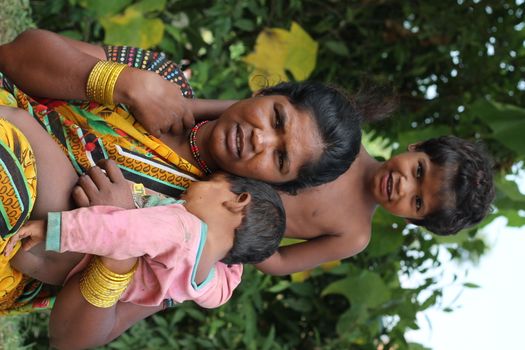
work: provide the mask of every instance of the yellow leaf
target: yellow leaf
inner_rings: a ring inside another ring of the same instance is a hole
[[[253,70],[249,78],[249,85],[253,92],[264,87],[274,85],[280,82],[288,80],[285,71],[289,70],[296,80],[304,80],[309,76],[315,67],[318,45],[297,23],[293,22],[291,30],[289,31],[277,28],[268,28],[263,30],[258,36],[256,40],[255,50],[244,58],[244,61],[251,66]]]
[[[318,47],[318,43],[311,38],[297,23],[292,22],[292,25],[289,38],[288,53],[285,68],[290,70],[296,80],[304,80],[309,77],[316,65],[316,58]]]
[[[320,265],[321,267],[324,271],[328,271],[336,267],[341,265],[341,261],[339,260],[333,260],[335,261],[331,261],[323,263]]]
[[[303,282],[310,277],[310,272],[309,270],[307,271],[300,272],[294,273],[291,276],[291,278],[292,282],[297,283]]]

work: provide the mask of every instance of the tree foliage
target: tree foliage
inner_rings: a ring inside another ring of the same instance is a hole
[[[340,85],[350,90],[357,89],[363,76],[392,85],[400,97],[400,111],[389,120],[366,127],[373,143],[399,150],[418,140],[443,134],[453,134],[472,140],[483,140],[495,159],[498,193],[495,205],[497,210],[484,224],[499,215],[507,216],[510,225],[521,226],[525,221],[519,210],[525,200],[514,183],[505,179],[505,174],[517,172],[524,157],[525,110],[521,107],[525,102],[525,32],[523,1],[444,0],[440,1],[363,0],[359,1],[255,0],[210,2],[202,0],[133,1],[71,0],[35,1],[31,2],[37,26],[88,41],[156,47],[168,53],[177,61],[185,58],[191,61],[193,87],[200,97],[239,98],[249,95],[250,52],[255,51],[257,36],[279,29],[287,31],[295,25],[305,30],[318,46],[312,78]],[[437,256],[447,250],[451,260],[472,260],[482,255],[487,248],[475,228],[449,238],[436,237],[379,211],[375,216],[372,241],[364,252],[328,270],[319,268],[293,278],[276,278],[263,275],[248,266],[241,286],[229,304],[216,310],[204,310],[185,304],[141,322],[106,348],[121,349],[199,348],[259,349],[423,349],[420,345],[407,343],[405,331],[418,328],[415,314],[432,306],[440,305],[443,285],[439,283],[446,267]],[[288,79],[298,78],[293,68],[285,64],[281,69]],[[408,288],[401,281],[416,276],[423,276],[416,285]],[[43,341],[33,334],[27,341]]]

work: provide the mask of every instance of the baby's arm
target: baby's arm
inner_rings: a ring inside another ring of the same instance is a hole
[[[323,263],[335,260],[343,259],[357,254],[366,247],[367,242],[357,242],[342,235],[326,235],[303,242],[282,247],[274,254],[263,262],[256,265],[258,269],[265,273],[273,275],[286,275],[311,269],[316,267]]]

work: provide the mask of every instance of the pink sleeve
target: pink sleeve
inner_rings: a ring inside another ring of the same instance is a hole
[[[236,264],[229,266],[220,262],[215,265],[213,278],[206,283],[200,285],[202,286],[197,288],[190,286],[198,295],[193,298],[195,302],[202,307],[207,308],[215,308],[220,306],[227,302],[231,297],[235,289],[241,281],[243,266],[240,264]]]
[[[60,252],[71,251],[104,256],[116,259],[124,259],[132,257],[139,257],[144,255],[155,256],[164,254],[178,245],[178,236],[172,233],[177,230],[183,230],[184,224],[184,215],[188,214],[179,204],[128,210],[109,206],[95,206],[61,213],[60,240]]]

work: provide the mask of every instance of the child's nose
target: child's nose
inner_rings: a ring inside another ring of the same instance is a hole
[[[400,196],[409,196],[415,192],[416,188],[416,183],[414,179],[408,178],[404,176],[401,176],[399,180],[398,191]]]

